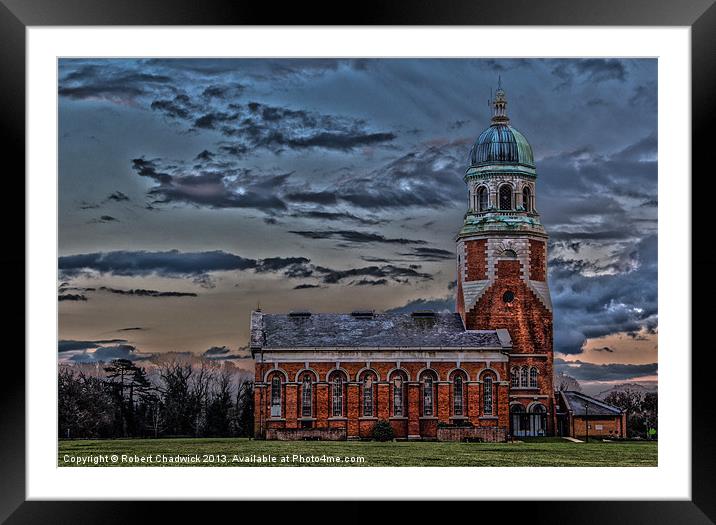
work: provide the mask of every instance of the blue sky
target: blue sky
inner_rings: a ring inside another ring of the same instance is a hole
[[[500,76],[508,98],[508,115],[533,146],[538,171],[537,206],[549,234],[550,282],[555,310],[555,347],[558,367],[583,381],[655,378],[657,333],[657,62],[650,59],[362,59],[161,59],[105,60],[61,59],[59,65],[60,339],[85,345],[60,353],[61,359],[92,360],[92,350],[137,358],[168,351],[202,352],[227,346],[233,353],[247,343],[249,311],[260,303],[265,310],[348,311],[355,308],[402,309],[426,305],[451,309],[454,291],[454,238],[466,209],[467,193],[462,178],[471,144],[490,120],[489,98]]]

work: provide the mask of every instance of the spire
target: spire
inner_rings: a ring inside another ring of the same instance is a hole
[[[491,120],[493,124],[509,124],[509,119],[506,113],[507,101],[505,92],[502,87],[501,76],[498,76],[498,87],[495,93],[495,97],[492,101],[493,111],[493,116]]]

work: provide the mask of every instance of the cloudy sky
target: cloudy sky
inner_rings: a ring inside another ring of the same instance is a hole
[[[454,238],[466,209],[467,193],[462,179],[471,143],[490,122],[489,98],[501,75],[512,123],[532,143],[538,168],[537,206],[549,234],[550,285],[555,309],[555,347],[557,368],[583,381],[655,380],[657,369],[657,60],[325,59],[166,59],[102,60],[62,59],[59,63],[59,280],[60,360],[88,361],[117,356],[140,358],[171,351],[232,355],[247,344],[250,311],[258,304],[269,313],[306,308],[316,312],[454,307]]]

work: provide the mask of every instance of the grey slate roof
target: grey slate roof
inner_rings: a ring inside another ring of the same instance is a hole
[[[506,330],[466,331],[458,314],[448,313],[436,313],[434,318],[416,318],[409,314],[377,313],[369,317],[359,317],[349,314],[312,314],[306,317],[299,317],[286,314],[268,314],[261,312],[252,312],[251,329],[251,348],[333,348],[337,347],[366,348],[440,348],[473,348],[498,349],[511,347],[511,342]]]
[[[621,414],[621,409],[607,404],[597,399],[585,395],[579,392],[573,391],[561,391],[560,393],[565,401],[567,407],[574,415],[581,416],[589,415],[590,416],[612,416]]]

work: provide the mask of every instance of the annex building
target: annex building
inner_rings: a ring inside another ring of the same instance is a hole
[[[462,439],[469,437],[499,442],[514,437],[551,435],[572,428],[569,408],[578,403],[568,400],[558,405],[553,386],[553,314],[547,278],[547,236],[537,209],[537,173],[531,145],[509,122],[505,92],[500,88],[496,92],[491,123],[478,137],[471,150],[464,178],[468,189],[468,206],[463,225],[456,237],[456,313],[421,312],[394,314],[361,311],[339,314],[252,312],[250,347],[255,360],[255,435],[272,439],[345,439],[369,437],[377,420],[389,420],[397,437],[411,439]]]

